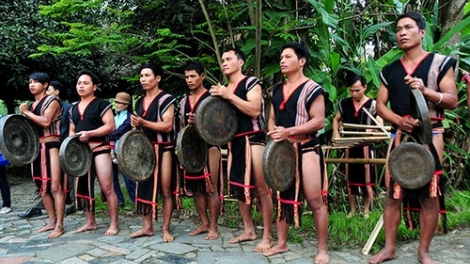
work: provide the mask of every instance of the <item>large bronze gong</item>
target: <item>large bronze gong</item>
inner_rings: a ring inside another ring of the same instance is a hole
[[[262,167],[265,179],[269,187],[276,191],[283,191],[287,189],[291,186],[294,181],[295,177],[296,165],[296,156],[294,148],[290,142],[286,141],[276,142],[272,140],[267,145],[264,151],[262,159]]]
[[[40,148],[39,136],[36,130],[27,118],[21,115],[12,114],[2,117],[0,120],[0,148],[5,158],[15,165],[19,166],[29,164],[37,158]]]
[[[208,150],[207,149],[207,143],[201,138],[196,129],[193,125],[188,125],[179,132],[177,139],[177,154],[179,162],[187,172],[194,173],[202,172],[207,163]]]
[[[68,176],[77,177],[84,176],[89,170],[92,164],[92,159],[93,159],[91,150],[88,144],[79,140],[79,134],[75,135],[72,135],[66,138],[62,143],[60,147],[59,153],[59,157],[60,165],[62,169]]]
[[[234,136],[238,128],[238,117],[235,109],[228,101],[216,96],[211,96],[202,101],[195,111],[195,123],[197,130],[202,138],[208,143],[214,145],[223,145],[230,141]]]
[[[427,105],[423,95],[421,91],[417,89],[411,89],[410,102],[411,110],[411,114],[413,118],[419,120],[419,126],[415,128],[417,133],[418,137],[423,144],[432,144],[432,126],[429,114]]]
[[[420,144],[412,142],[402,142],[400,145],[393,149],[389,157],[388,166],[391,175],[396,182],[402,187],[410,189],[416,189],[422,187],[430,182],[435,170],[435,161],[431,153],[427,148]]]
[[[138,182],[145,182],[153,176],[156,164],[156,158],[153,144],[145,134],[145,133],[139,130],[132,130],[125,133],[120,139],[118,147],[117,156],[119,167],[126,176],[132,180]]]

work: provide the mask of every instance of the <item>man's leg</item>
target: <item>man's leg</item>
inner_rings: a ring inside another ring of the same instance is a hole
[[[219,149],[217,147],[213,147],[209,149],[209,165],[211,173],[211,192],[208,193],[208,199],[210,218],[210,226],[209,231],[206,237],[206,239],[210,240],[217,239],[219,235],[218,232],[218,222],[220,203],[220,199],[218,190],[221,154]]]
[[[350,212],[349,212],[347,217],[350,218],[356,215],[356,195],[352,194],[348,194],[348,199],[350,207]]]
[[[288,223],[284,221],[280,221],[279,218],[276,222],[277,230],[277,235],[278,237],[277,244],[263,253],[264,256],[270,256],[289,251],[288,250],[288,236],[289,224],[286,224]]]
[[[116,235],[119,231],[118,216],[118,200],[113,185],[113,177],[111,157],[108,153],[103,153],[96,156],[95,155],[96,172],[97,176],[101,189],[101,191],[105,194],[109,212],[110,218],[110,225],[109,229],[105,232],[105,236],[112,236]]]
[[[209,220],[207,216],[207,206],[206,199],[204,193],[200,192],[194,192],[193,197],[195,204],[197,212],[201,220],[201,225],[197,228],[189,233],[190,236],[194,236],[199,234],[208,232],[209,230],[210,224]]]
[[[437,226],[438,216],[438,205],[437,198],[433,197],[420,200],[421,207],[420,216],[420,242],[418,248],[418,256],[420,263],[424,264],[428,264],[435,263],[431,258],[429,252],[429,247],[435,231]]]
[[[320,156],[315,152],[312,151],[302,154],[302,172],[303,190],[306,200],[313,212],[314,220],[318,238],[318,251],[314,261],[317,264],[329,263],[328,247],[327,243],[328,235],[328,211],[326,206],[324,205],[322,193],[322,179],[321,166],[326,166],[320,162]]]
[[[272,199],[270,195],[270,192],[265,180],[262,169],[262,157],[265,146],[255,145],[252,148],[252,160],[255,183],[255,187],[256,193],[260,202],[262,214],[263,222],[263,236],[261,242],[253,249],[257,252],[263,252],[272,247],[273,241],[272,237],[273,205]]]
[[[61,236],[65,231],[63,225],[64,214],[65,208],[65,196],[62,188],[63,184],[63,179],[59,161],[59,149],[55,148],[50,150],[50,155],[51,177],[51,189],[53,201],[53,205],[52,207],[54,215],[56,218],[56,222],[54,230],[49,236],[49,238],[55,238]]]
[[[135,238],[145,236],[153,236],[154,234],[154,232],[152,220],[152,213],[147,214],[149,215],[142,216],[142,217],[144,224],[143,228],[135,232],[130,235],[131,238]]]
[[[397,200],[389,198],[389,193],[387,193],[386,202],[384,210],[384,220],[385,242],[385,246],[380,252],[373,256],[369,258],[368,263],[380,263],[384,261],[389,260],[396,258],[395,251],[397,232],[398,228],[401,219],[400,206],[403,199]]]
[[[161,171],[161,187],[163,199],[163,217],[162,236],[164,242],[170,242],[174,240],[174,236],[170,232],[170,225],[173,209],[173,201],[171,185],[172,177],[172,156],[170,151],[163,152]]]

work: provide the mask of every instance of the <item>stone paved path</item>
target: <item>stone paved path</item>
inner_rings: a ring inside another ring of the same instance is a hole
[[[35,217],[28,219],[20,219],[17,214],[23,212],[31,203],[34,197],[34,187],[32,182],[27,179],[13,179],[9,176],[11,182],[13,210],[10,214],[0,215],[0,264],[19,263],[175,263],[179,264],[200,263],[216,264],[254,263],[258,264],[271,263],[291,263],[295,264],[312,263],[316,252],[316,241],[305,241],[300,244],[290,244],[290,251],[279,255],[268,258],[252,251],[259,240],[240,244],[229,244],[228,242],[235,234],[239,234],[242,230],[228,228],[223,226],[219,226],[220,238],[213,241],[206,241],[203,235],[194,237],[188,236],[188,232],[195,227],[193,219],[185,219],[181,216],[172,219],[172,231],[176,238],[172,243],[164,243],[161,238],[161,233],[157,231],[154,237],[130,239],[129,234],[139,229],[142,224],[140,217],[120,215],[120,226],[121,230],[117,236],[111,237],[103,236],[108,224],[108,218],[98,219],[99,229],[95,231],[78,234],[71,232],[76,228],[83,225],[85,217],[81,214],[77,213],[67,216],[65,220],[66,233],[61,238],[49,240],[46,233],[39,234],[35,231],[46,224],[47,218],[44,211],[42,216]],[[459,264],[470,264],[470,228],[459,230],[454,230],[445,235],[440,235],[435,237],[431,248],[433,257],[440,263]],[[363,256],[360,252],[361,248],[330,252],[331,264],[356,263],[366,263],[368,256]],[[399,264],[418,263],[416,254],[417,240],[407,244],[401,245],[398,250],[398,259],[386,263],[393,264]],[[153,224],[156,231],[160,228],[160,222]]]

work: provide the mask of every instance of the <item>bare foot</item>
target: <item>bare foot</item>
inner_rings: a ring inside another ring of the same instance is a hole
[[[288,245],[282,245],[276,244],[276,245],[269,249],[264,252],[263,255],[267,257],[282,253],[287,252],[289,250],[287,246]]]
[[[172,242],[174,240],[174,236],[170,234],[171,233],[167,230],[162,230],[162,233],[163,241],[167,243],[170,242]]]
[[[218,231],[216,230],[212,230],[213,229],[209,230],[209,231],[205,238],[207,240],[214,240],[218,238],[219,236]]]
[[[54,230],[55,228],[55,224],[49,224],[43,227],[36,231],[39,233],[41,233],[47,231]]]
[[[201,226],[194,230],[190,232],[189,233],[190,236],[193,236],[198,235],[203,233],[207,233],[209,230],[209,226],[207,225],[201,225]]]
[[[96,230],[98,228],[96,224],[96,223],[94,224],[86,224],[80,228],[75,230],[74,233],[80,233],[88,231]]]
[[[315,258],[315,262],[313,263],[318,264],[325,264],[329,263],[329,255],[326,253],[318,253],[316,257]]]
[[[431,258],[428,252],[419,252],[418,250],[418,257],[419,263],[424,264],[435,264],[438,263],[433,260]]]
[[[380,252],[373,256],[369,258],[368,263],[372,263],[373,264],[377,263],[381,263],[387,260],[391,260],[396,258],[395,251],[396,250],[392,249],[383,248]]]
[[[252,241],[256,239],[256,234],[252,233],[244,233],[240,235],[240,236],[232,238],[229,242],[231,244],[239,243],[247,241]]]
[[[64,234],[65,231],[63,227],[59,227],[55,228],[49,235],[48,238],[51,239],[59,237],[63,234]]]
[[[265,252],[270,249],[273,245],[272,239],[262,239],[262,240],[254,249],[255,252]]]
[[[154,230],[152,229],[142,229],[138,231],[130,234],[131,239],[132,238],[136,238],[146,236],[153,236],[154,234]]]
[[[109,227],[109,229],[105,232],[105,236],[114,236],[118,234],[119,230],[119,228],[115,227]]]

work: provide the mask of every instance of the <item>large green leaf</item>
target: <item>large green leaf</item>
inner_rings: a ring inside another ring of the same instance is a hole
[[[468,16],[468,17],[458,23],[443,36],[441,38],[433,47],[433,51],[437,51],[441,49],[452,37],[463,29],[468,29],[470,26],[470,16]]]
[[[362,39],[365,40],[369,37],[374,34],[381,29],[385,27],[387,27],[394,23],[395,22],[383,22],[385,23],[380,23],[369,26],[362,31]]]

